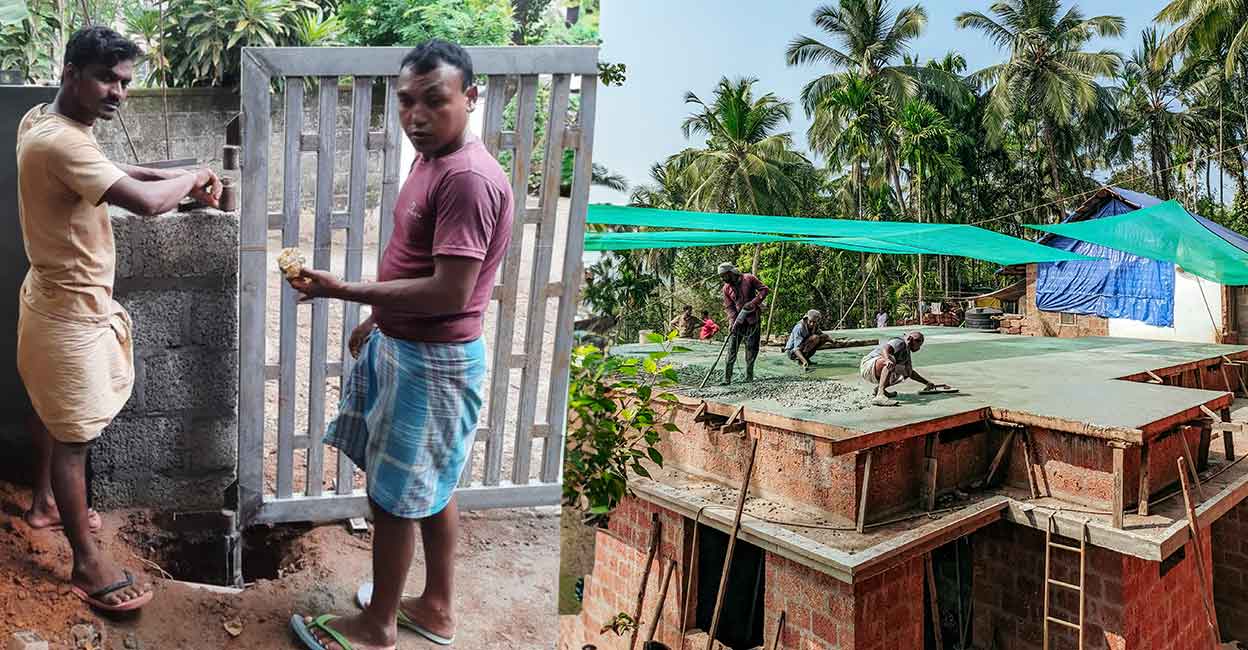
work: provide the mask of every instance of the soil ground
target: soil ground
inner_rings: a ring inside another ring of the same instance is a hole
[[[105,512],[100,544],[136,572],[142,571],[156,586],[156,598],[136,616],[109,619],[93,612],[70,593],[67,581],[71,554],[62,534],[30,530],[19,516],[29,502],[29,491],[0,481],[0,643],[6,643],[14,631],[32,628],[63,650],[76,650],[69,635],[72,625],[88,623],[104,635],[102,645],[86,646],[101,650],[187,650],[229,648],[274,650],[298,647],[286,625],[291,613],[348,613],[354,610],[353,596],[360,580],[370,575],[370,535],[351,535],[341,523],[294,530],[281,568],[281,580],[259,580],[237,595],[208,592],[163,579],[155,565],[144,561],[153,551],[143,543],[146,513]],[[559,557],[549,551],[559,530],[554,508],[464,513],[458,554],[457,609],[459,620],[457,647],[490,650],[550,649],[556,644],[555,579]],[[423,565],[419,551],[409,576],[409,592],[418,592],[423,579]],[[431,644],[401,629],[400,649],[433,648]],[[236,621],[243,630],[236,639],[227,632],[225,625]]]

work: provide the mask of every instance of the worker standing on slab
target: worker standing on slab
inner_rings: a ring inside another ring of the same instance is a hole
[[[684,305],[681,313],[672,319],[669,325],[671,331],[677,331],[682,338],[691,339],[696,339],[703,324],[701,320],[694,316],[692,306],[688,305]]]
[[[719,330],[718,324],[711,318],[708,310],[701,311],[701,321],[700,339],[705,340],[711,339]]]
[[[87,507],[86,468],[88,450],[130,398],[134,379],[132,324],[128,313],[114,299],[115,242],[106,202],[146,217],[172,210],[187,195],[215,208],[222,184],[208,168],[195,171],[143,169],[109,161],[91,132],[97,120],[110,121],[119,115],[141,48],[111,29],[97,26],[75,31],[66,45],[61,84],[54,102],[33,107],[20,122],[17,135],[18,204],[23,240],[30,267],[20,290],[17,335],[17,367],[35,412],[28,422],[38,450],[32,506],[22,517],[34,529],[63,529],[74,554],[70,582],[73,593],[92,606],[107,611],[133,611],[152,599],[152,587],[104,554],[90,534],[101,526],[99,515]]]
[[[823,333],[819,326],[821,314],[818,310],[811,309],[807,312],[793,328],[784,348],[790,359],[798,362],[806,371],[814,363],[810,360],[820,347],[831,340],[831,336]]]
[[[746,346],[746,381],[753,381],[755,363],[761,343],[761,306],[770,290],[753,274],[739,272],[731,262],[723,262],[718,267],[719,278],[723,281],[722,295],[729,328],[729,337],[726,343],[730,351],[725,362],[725,378],[721,385],[729,385],[732,380],[733,369],[742,339]]]
[[[481,328],[500,266],[506,255],[513,225],[513,196],[507,175],[479,138],[467,129],[478,98],[471,58],[461,46],[432,39],[411,50],[401,62],[396,87],[400,123],[418,153],[394,208],[394,231],[382,258],[376,282],[345,282],[324,270],[303,269],[289,283],[306,298],[332,298],[372,305],[372,314],[350,335],[349,348],[358,359],[344,380],[339,417],[330,426],[324,442],[341,450],[367,473],[367,491],[375,522],[373,557],[375,586],[369,598],[358,598],[365,611],[355,616],[292,617],[289,625],[307,648],[334,650],[351,646],[368,650],[396,648],[398,624],[441,646],[453,643],[455,628],[453,583],[459,518],[454,493],[477,430],[487,363]],[[404,597],[404,585],[415,553],[417,528],[421,532],[426,577],[419,597]]]
[[[913,369],[912,354],[920,350],[924,342],[924,334],[914,330],[903,337],[894,338],[879,345],[863,359],[860,365],[860,375],[862,379],[876,386],[872,403],[878,406],[896,406],[896,393],[887,390],[888,387],[898,384],[907,379],[912,379],[925,385],[925,390],[932,390],[939,387],[920,375]]]

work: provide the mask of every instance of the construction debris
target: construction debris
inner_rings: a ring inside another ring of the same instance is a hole
[[[13,633],[9,640],[7,647],[8,650],[49,650],[49,643],[34,631],[22,630]]]

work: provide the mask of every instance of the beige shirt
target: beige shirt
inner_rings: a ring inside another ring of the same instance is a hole
[[[18,128],[17,146],[19,211],[26,252],[31,264],[27,282],[30,291],[26,298],[38,311],[70,319],[98,322],[112,314],[115,259],[114,232],[102,197],[125,173],[107,158],[95,139],[89,126],[47,110],[48,104],[40,104],[26,113]]]

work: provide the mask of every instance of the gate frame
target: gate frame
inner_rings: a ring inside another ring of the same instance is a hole
[[[568,116],[568,87],[573,74],[581,78],[578,123],[566,126],[548,120],[546,165],[540,208],[527,208],[527,192],[517,192],[512,244],[500,275],[519,275],[518,262],[526,224],[538,223],[527,331],[542,334],[545,313],[551,298],[558,296],[548,407],[548,425],[534,424],[538,377],[529,378],[530,367],[540,375],[542,335],[535,349],[526,334],[524,354],[492,349],[491,377],[498,377],[501,363],[503,400],[512,368],[524,368],[515,435],[517,452],[530,449],[534,438],[546,439],[540,482],[519,484],[498,479],[504,434],[486,429],[485,481],[469,484],[472,454],[456,494],[462,510],[559,504],[573,323],[582,280],[582,253],[590,184],[598,73],[598,47],[468,47],[476,75],[489,76],[485,122],[481,138],[493,155],[511,150],[516,168],[527,172],[512,187],[525,188],[533,137],[502,130],[502,92],[509,78],[519,76],[521,91],[535,94],[539,75],[553,75],[551,112]],[[353,141],[348,213],[341,215],[322,205],[322,185],[329,183],[328,197],[332,203],[332,178],[325,180],[321,161],[333,150],[333,128],[328,139],[296,131],[297,143],[287,146],[286,161],[305,151],[318,151],[316,239],[315,268],[327,268],[329,219],[348,218],[348,276],[351,272],[352,245],[362,241],[365,173],[357,173],[357,162],[371,150],[383,151],[379,264],[392,229],[392,213],[400,185],[398,110],[393,85],[407,47],[266,48],[244,47],[241,54],[242,152],[239,163],[245,178],[241,190],[239,265],[239,529],[259,523],[338,520],[366,515],[369,508],[365,491],[340,489],[333,493],[282,497],[266,494],[264,482],[265,384],[279,369],[266,366],[266,285],[269,272],[267,242],[270,231],[290,227],[282,212],[269,213],[269,160],[272,135],[271,85],[274,78],[320,78],[323,89],[330,78],[355,77],[354,112],[361,106],[361,76],[386,79],[385,115],[381,133],[367,132],[362,143]],[[574,150],[575,164],[561,279],[549,283],[549,252],[542,253],[542,245],[553,245],[562,149]],[[317,363],[317,311],[313,311],[312,384],[328,371],[344,372],[350,365],[345,354],[342,364]],[[507,300],[515,308],[515,281],[494,288],[501,322]],[[293,453],[292,436],[279,434],[279,455]],[[523,125],[540,106],[530,111],[518,110],[518,124]],[[292,363],[289,377],[279,377],[279,393],[294,380]],[[489,400],[492,421],[498,385],[493,385]],[[278,487],[289,489],[289,467],[284,487],[280,463]],[[336,120],[338,97],[335,78],[332,110]],[[353,140],[359,139],[359,120],[353,118]],[[339,467],[350,472],[350,462],[343,455]],[[326,115],[326,94],[322,91],[321,114]],[[541,267],[545,266],[547,279],[539,281]],[[553,183],[553,205],[546,202]],[[309,430],[317,422],[310,411]],[[344,325],[351,320],[344,309]],[[521,478],[514,467],[512,479]]]

